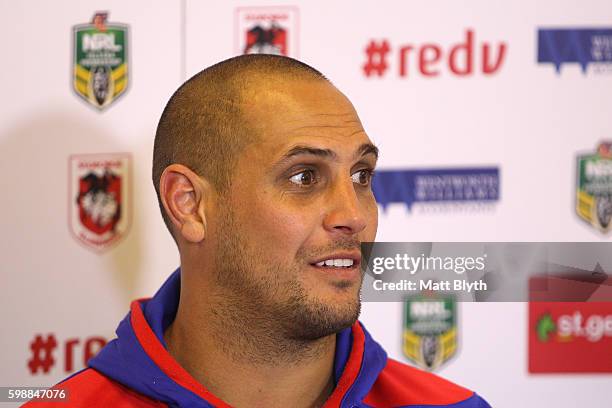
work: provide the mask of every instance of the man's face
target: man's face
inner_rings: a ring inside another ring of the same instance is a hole
[[[304,340],[316,339],[336,332],[351,325],[358,317],[360,306],[359,293],[362,277],[360,270],[360,242],[374,240],[377,227],[377,206],[371,190],[371,175],[376,163],[376,150],[365,133],[357,115],[349,101],[331,85],[323,81],[288,81],[248,95],[249,104],[245,109],[248,127],[254,130],[256,141],[247,147],[238,160],[232,176],[232,186],[220,206],[221,215],[218,226],[217,277],[221,287],[226,288],[236,306],[251,309],[254,315],[262,315],[274,320],[286,336]]]

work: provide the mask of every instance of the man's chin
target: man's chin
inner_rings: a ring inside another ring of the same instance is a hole
[[[349,302],[335,303],[326,303],[314,302],[302,308],[303,312],[299,314],[295,321],[290,323],[291,337],[297,340],[308,341],[314,341],[337,333],[352,326],[357,320],[359,316],[361,308],[361,304],[358,297]]]

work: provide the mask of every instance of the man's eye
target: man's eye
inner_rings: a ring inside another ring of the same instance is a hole
[[[315,175],[313,170],[305,170],[292,176],[289,179],[291,183],[301,186],[309,186],[316,183]]]
[[[373,171],[371,170],[366,169],[362,169],[354,173],[351,177],[352,181],[363,186],[368,186],[371,182]]]

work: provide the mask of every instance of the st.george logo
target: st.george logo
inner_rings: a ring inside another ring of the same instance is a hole
[[[244,54],[251,54],[255,53],[260,54],[266,54],[287,55],[287,30],[281,26],[275,21],[271,21],[270,25],[266,27],[258,24],[246,32],[246,44],[244,50]]]
[[[236,52],[240,54],[271,54],[297,57],[297,38],[298,12],[295,7],[285,6],[283,7],[259,7],[237,8],[236,13],[237,34],[236,45]]]
[[[130,222],[130,201],[131,169],[130,156],[126,154],[95,154],[91,155],[76,155],[70,157],[70,186],[69,205],[70,229],[77,240],[88,248],[100,251],[108,249],[126,235]]]
[[[566,302],[552,302],[530,301],[528,317],[528,368],[530,373],[612,373],[612,303],[608,301]]]
[[[91,105],[100,110],[105,109],[127,90],[129,77],[128,72],[128,25],[113,23],[107,23],[108,12],[96,12],[90,24],[77,25],[73,29],[73,89],[78,95]]]

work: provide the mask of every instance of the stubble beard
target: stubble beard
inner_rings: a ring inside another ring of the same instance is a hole
[[[304,357],[317,352],[316,342],[349,327],[357,320],[360,313],[361,305],[359,294],[343,304],[330,304],[309,294],[299,279],[300,273],[304,273],[297,261],[293,266],[289,267],[264,263],[267,258],[266,254],[254,249],[246,243],[237,230],[234,214],[228,209],[222,217],[224,221],[219,233],[219,246],[216,252],[216,273],[215,278],[218,290],[215,294],[217,320],[222,321],[226,331],[234,331],[232,337],[238,344],[231,345],[226,341],[227,351],[236,354],[236,358],[245,358],[245,354],[249,353],[248,358],[253,361],[257,355],[266,356],[270,359],[292,361],[299,356]],[[337,244],[335,249],[352,249],[357,245],[354,240]],[[337,290],[355,290],[347,284],[339,283]],[[259,353],[254,353],[253,348],[258,349]],[[244,353],[235,349],[244,349]],[[298,256],[299,260],[307,257]]]

